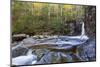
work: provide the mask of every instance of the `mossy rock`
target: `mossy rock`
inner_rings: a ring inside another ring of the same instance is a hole
[[[39,61],[41,59],[43,55],[44,55],[49,51],[46,49],[33,49],[33,51],[37,56]]]

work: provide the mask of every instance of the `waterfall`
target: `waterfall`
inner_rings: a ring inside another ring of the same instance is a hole
[[[80,22],[82,23],[82,26],[81,37],[82,40],[88,40],[90,38],[88,38],[86,34],[85,36],[85,31],[84,22]]]
[[[82,28],[81,35],[85,35],[85,33],[84,22],[80,22],[82,23]]]

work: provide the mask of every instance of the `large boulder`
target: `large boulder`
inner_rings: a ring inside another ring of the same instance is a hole
[[[96,45],[95,40],[89,40],[89,41],[82,45],[78,48],[79,54],[79,55],[83,60],[84,61],[95,61],[96,59]]]
[[[12,50],[12,58],[23,55],[27,55],[26,54],[28,50],[29,49],[19,46],[21,47],[15,48],[17,49]]]

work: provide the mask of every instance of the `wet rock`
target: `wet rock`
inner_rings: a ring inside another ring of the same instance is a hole
[[[30,37],[31,38],[27,38],[23,40],[23,44],[26,45],[31,45],[36,43],[36,40]]]
[[[27,44],[28,43],[35,43],[35,39],[34,39],[31,37],[27,38],[22,41]]]
[[[46,64],[57,63],[59,59],[59,56],[57,59],[57,54],[54,53],[54,52],[50,52],[46,54],[40,59],[40,61],[36,63],[38,64]]]
[[[19,41],[21,41],[27,37],[29,36],[25,34],[14,34],[12,37],[12,42]]]
[[[84,44],[83,45],[79,47],[79,54],[81,58],[85,61],[95,61],[96,59],[96,45],[95,40],[90,40]]]
[[[72,56],[71,58],[70,53],[67,53],[59,52],[60,54],[60,63],[71,62],[73,61]]]
[[[58,63],[71,62],[72,62],[72,57],[71,56],[61,52],[50,52],[46,54],[40,59],[40,61],[35,64],[47,64]]]
[[[12,58],[19,56],[24,55],[27,53],[28,49],[23,47],[19,47],[13,50],[12,51]]]
[[[38,59],[39,61],[43,56],[44,55],[50,51],[46,49],[33,49],[33,53],[37,55]]]
[[[34,39],[38,39],[47,38],[47,36],[43,35],[37,35],[33,36]]]
[[[73,54],[70,54],[70,55],[72,59],[71,63],[72,62],[78,62],[82,61],[81,57],[79,55],[75,54],[71,53]]]
[[[15,42],[10,45],[13,47],[15,46],[18,45],[18,42]]]

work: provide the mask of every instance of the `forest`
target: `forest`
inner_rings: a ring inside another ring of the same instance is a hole
[[[12,61],[12,65],[29,65],[48,64],[62,63],[73,62],[96,61],[96,6],[92,5],[84,5],[72,4],[54,3],[41,2],[21,1],[13,0],[11,3],[11,26],[12,40],[11,45]]]
[[[12,5],[13,5],[12,8],[12,27],[13,25],[12,30],[13,34],[17,34],[21,33],[30,34],[32,35],[39,34],[41,35],[47,33],[49,35],[54,34],[67,35],[71,34],[70,35],[72,34],[73,36],[73,32],[75,34],[74,28],[71,28],[71,26],[75,26],[76,22],[78,22],[78,23],[84,19],[84,17],[85,13],[84,15],[85,8],[84,8],[85,6],[74,5],[66,4],[68,5],[64,4],[55,4],[41,3],[25,2],[13,2]],[[69,26],[68,24],[69,22]]]

